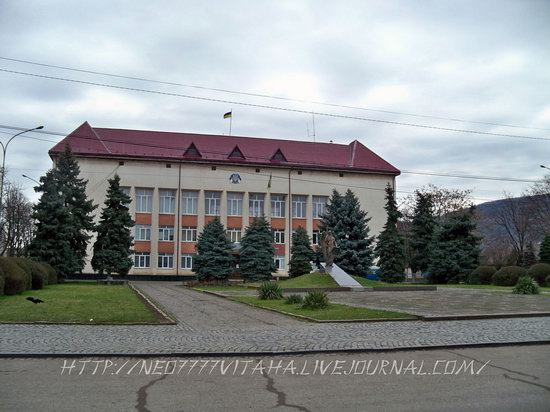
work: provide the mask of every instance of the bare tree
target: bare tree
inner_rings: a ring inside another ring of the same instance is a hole
[[[531,206],[531,211],[538,222],[534,229],[541,236],[543,236],[550,233],[550,175],[547,175],[539,181],[533,184],[524,194],[527,198]]]
[[[26,197],[19,186],[8,183],[4,194],[3,211],[0,224],[1,228],[0,233],[0,255],[18,256],[23,254],[25,247],[29,244],[32,239],[34,224],[32,216],[32,205]]]
[[[417,190],[421,194],[432,198],[434,217],[440,222],[447,216],[458,211],[470,208],[473,204],[471,195],[472,190],[449,189],[437,186],[432,183]],[[411,220],[414,213],[416,198],[416,194],[411,194],[404,198],[400,205],[400,209],[406,220]]]

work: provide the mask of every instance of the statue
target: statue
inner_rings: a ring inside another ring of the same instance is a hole
[[[325,259],[325,263],[327,268],[332,267],[334,261],[335,255],[334,251],[336,247],[336,241],[334,236],[330,230],[323,233],[321,239],[321,246],[323,254]]]

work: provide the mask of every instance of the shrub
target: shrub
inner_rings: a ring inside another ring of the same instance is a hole
[[[259,299],[264,300],[277,300],[283,298],[283,291],[281,287],[278,283],[272,282],[263,282],[259,288],[258,293]]]
[[[550,287],[550,276],[548,276],[547,278],[546,276],[545,282],[546,286]]]
[[[46,270],[47,276],[47,283],[50,284],[57,284],[58,282],[58,276],[56,270],[49,264],[44,262],[40,262],[40,263],[44,268]]]
[[[0,268],[4,274],[4,295],[13,295],[21,293],[26,290],[27,286],[27,276],[25,272],[18,266],[12,258],[4,257],[0,257]]]
[[[0,296],[3,295],[4,295],[4,287],[5,283],[4,276],[5,276],[2,270],[0,268]]]
[[[496,268],[492,266],[480,266],[473,270],[467,278],[467,283],[472,284],[491,284],[492,277],[496,272]]]
[[[549,276],[550,276],[550,264],[544,263],[539,263],[534,265],[527,271],[527,275],[536,280],[539,285],[541,285],[545,283],[545,279]]]
[[[296,294],[292,294],[285,298],[285,303],[288,304],[302,304],[304,299],[303,298],[301,295]]]
[[[539,286],[537,282],[532,278],[528,276],[523,276],[519,278],[519,279],[513,290],[513,294],[539,294],[540,292]]]
[[[43,265],[38,262],[31,260],[27,260],[31,268],[32,282],[32,289],[41,289],[48,284],[48,271]]]
[[[328,307],[329,301],[328,295],[323,291],[311,291],[307,293],[304,299],[302,307],[308,309],[322,309]]]
[[[502,268],[495,273],[492,278],[492,284],[500,286],[514,286],[518,282],[519,278],[526,275],[526,269],[516,266],[507,266]]]
[[[32,289],[32,271],[31,266],[29,263],[28,259],[20,257],[9,257],[24,271],[26,279],[26,289],[28,290]]]

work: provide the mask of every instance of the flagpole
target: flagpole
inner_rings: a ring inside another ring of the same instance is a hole
[[[230,112],[231,113],[230,116],[230,125],[229,132],[229,136],[231,136],[232,122],[232,108]]]

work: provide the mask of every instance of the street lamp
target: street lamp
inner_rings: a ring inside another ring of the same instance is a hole
[[[0,140],[0,146],[2,149],[2,162],[0,182],[0,217],[3,210],[3,195],[4,185],[5,167],[5,163],[6,153],[9,143],[16,137],[25,133],[36,130],[43,129],[43,126],[39,126],[37,127],[22,131],[12,136],[5,145]]]
[[[544,165],[540,165],[541,168],[544,168],[550,170],[550,168]]]
[[[22,177],[26,178],[40,185],[40,182],[24,174],[22,174]]]

